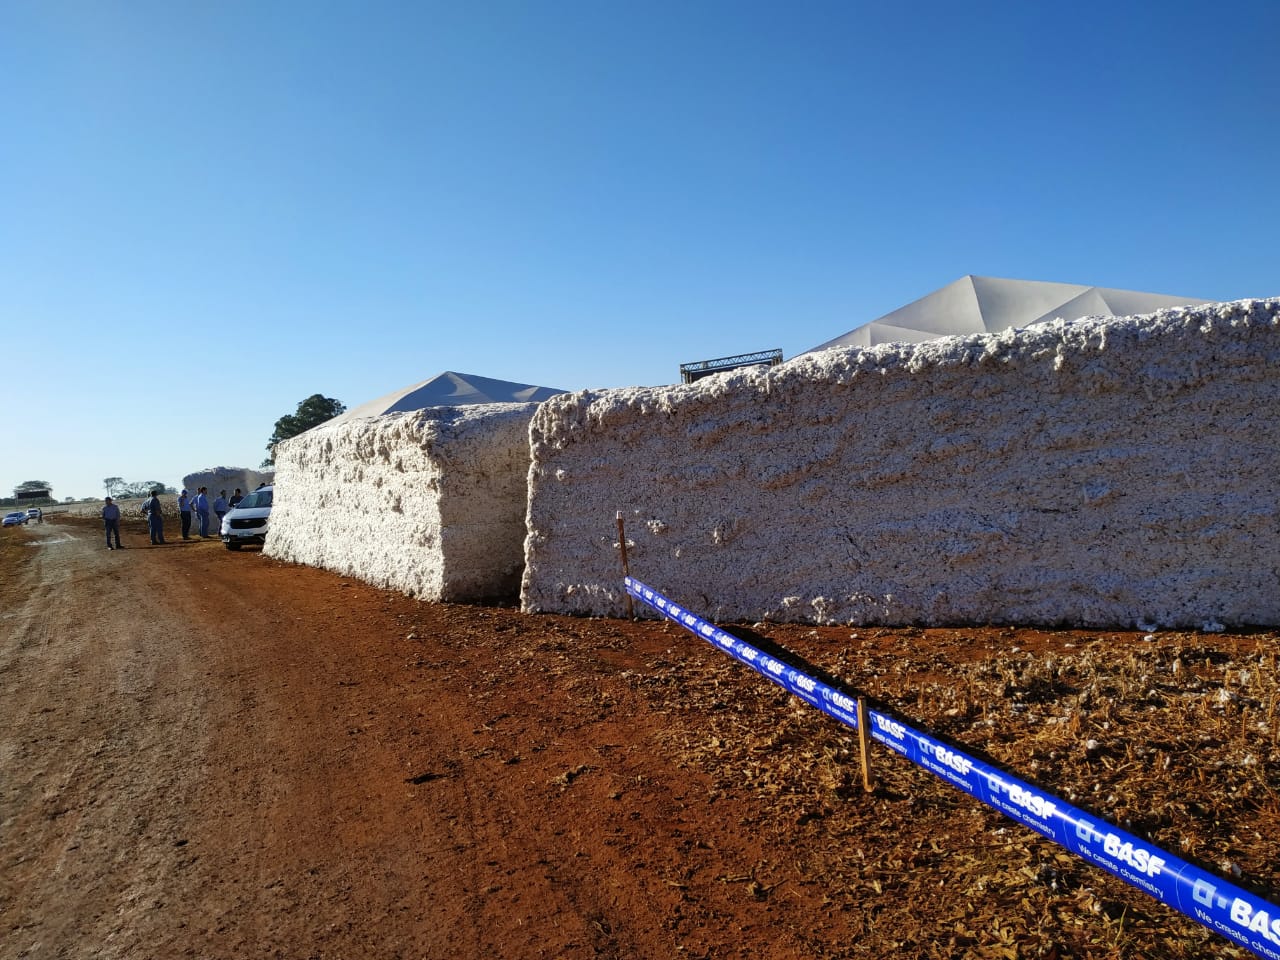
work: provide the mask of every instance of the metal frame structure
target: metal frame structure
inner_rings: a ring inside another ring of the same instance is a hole
[[[783,353],[781,348],[709,360],[680,364],[680,371],[682,383],[691,383],[706,376],[746,366],[761,365],[775,366],[783,362]]]

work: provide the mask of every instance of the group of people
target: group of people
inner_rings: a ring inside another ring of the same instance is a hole
[[[184,488],[179,495],[178,502],[183,540],[189,540],[194,513],[198,524],[199,536],[206,539],[209,535],[210,515],[210,505],[207,488],[201,485],[193,497]],[[151,544],[156,545],[165,544],[162,510],[158,491],[153,491],[141,508],[143,514],[147,516]],[[102,510],[108,549],[122,549],[119,526],[120,518],[119,507],[109,495]],[[237,488],[229,499],[225,490],[220,491],[219,496],[212,501],[212,511],[216,515],[219,532],[224,514],[237,505],[242,499],[241,489]]]

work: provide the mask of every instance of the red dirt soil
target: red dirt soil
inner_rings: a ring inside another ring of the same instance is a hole
[[[0,955],[25,958],[122,957],[454,958],[1243,957],[1248,953],[874,745],[875,793],[863,793],[855,735],[689,634],[664,623],[523,615],[512,607],[426,604],[335,575],[196,540],[151,547],[136,520],[127,522],[124,551],[107,551],[97,524],[54,518],[0,536]],[[996,629],[896,630],[754,625],[753,629],[914,722],[948,736],[1052,791],[1273,899],[1280,882],[1277,787],[1276,633],[1160,634]]]

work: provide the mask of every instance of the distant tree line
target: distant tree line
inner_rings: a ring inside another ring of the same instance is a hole
[[[269,455],[263,462],[262,467],[274,466],[274,448],[277,443],[298,435],[345,412],[346,408],[341,401],[316,393],[300,402],[294,414],[287,414],[276,421],[274,429],[267,445]],[[154,491],[176,495],[176,488],[157,481],[130,482],[119,476],[103,478],[106,495],[115,498],[144,498]],[[14,500],[30,504],[57,503],[52,496],[52,486],[46,481],[31,480],[22,482],[14,490]],[[0,504],[8,502],[6,497]]]
[[[128,482],[121,477],[104,478],[103,483],[107,496],[119,499],[142,498],[149,496],[153,491],[165,493],[177,493],[176,489],[158,481]]]

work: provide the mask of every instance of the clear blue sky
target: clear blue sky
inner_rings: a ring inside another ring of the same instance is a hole
[[[56,497],[102,496],[105,476],[173,483],[204,466],[257,466],[276,419],[316,392],[353,406],[447,370],[568,389],[675,382],[681,362],[780,347],[788,358],[968,274],[1091,284],[1214,299],[1280,295],[1280,2],[920,3],[549,0],[545,2],[227,2],[0,0],[0,330],[3,334],[1,492],[31,478],[52,481]]]

